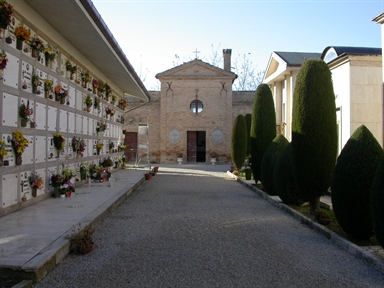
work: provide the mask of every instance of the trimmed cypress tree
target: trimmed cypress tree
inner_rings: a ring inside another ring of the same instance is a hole
[[[373,228],[375,235],[379,242],[384,249],[384,160],[382,160],[377,170],[376,171],[372,186],[371,193],[371,213]]]
[[[275,176],[274,172],[278,161],[286,147],[289,143],[287,139],[281,134],[275,137],[266,150],[262,159],[261,166],[261,180],[262,184],[266,191],[270,195],[277,195],[274,182]]]
[[[267,84],[260,84],[257,88],[253,105],[251,129],[250,133],[251,141],[251,167],[256,184],[260,179],[261,161],[266,150],[271,142],[276,136],[276,118],[272,92]]]
[[[310,202],[310,212],[313,216],[315,211],[320,208],[320,196],[324,195],[329,188],[336,160],[337,148],[337,141],[336,118],[335,97],[332,84],[331,73],[326,63],[321,60],[310,59],[304,62],[298,74],[293,99],[292,124],[292,147],[295,178],[300,197]]]
[[[247,143],[247,130],[245,118],[244,116],[240,114],[235,119],[232,130],[232,139],[231,143],[232,161],[239,172],[244,163],[246,155]]]
[[[245,116],[245,118],[247,129],[247,140],[248,138],[247,145],[247,155],[248,157],[251,153],[251,141],[250,134],[252,119],[252,114],[247,113]]]
[[[369,239],[373,234],[370,205],[370,196],[373,180],[378,166],[384,157],[384,153],[382,148],[368,128],[362,125],[354,132],[343,148],[338,158],[331,184],[332,196],[332,203],[334,212],[337,220],[342,229],[347,233],[358,239]]]
[[[281,156],[277,162],[274,173],[275,187],[277,194],[285,204],[290,204],[299,206],[305,202],[299,197],[296,183],[294,177],[293,167],[292,148],[292,143],[289,143],[284,150]]]

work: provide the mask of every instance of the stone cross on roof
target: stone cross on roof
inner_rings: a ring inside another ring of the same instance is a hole
[[[198,53],[199,53],[201,52],[196,49],[193,53],[197,54],[195,55],[197,56],[195,56],[197,60],[198,57]]]

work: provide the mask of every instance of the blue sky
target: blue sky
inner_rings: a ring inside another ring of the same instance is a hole
[[[272,0],[224,1],[189,1],[185,0],[171,1],[151,0],[92,0],[95,6],[138,74],[142,77],[148,90],[155,89],[157,85],[156,74],[172,68],[176,60],[175,55],[180,57],[181,62],[195,59],[194,50],[200,51],[198,58],[210,64],[215,51],[221,58],[223,48],[232,48],[232,62],[241,60],[244,54],[248,55],[256,70],[265,70],[272,51],[307,52],[321,52],[328,46],[381,47],[381,38],[380,25],[372,22],[373,18],[384,12],[384,0],[339,1],[335,0],[276,1]]]

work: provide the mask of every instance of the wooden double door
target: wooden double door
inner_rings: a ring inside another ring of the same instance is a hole
[[[205,162],[206,160],[206,132],[204,131],[187,131],[187,162],[191,163],[200,162]]]

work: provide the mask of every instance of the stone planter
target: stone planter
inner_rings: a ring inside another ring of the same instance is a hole
[[[178,164],[182,164],[183,158],[177,158],[177,160]]]

